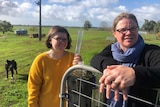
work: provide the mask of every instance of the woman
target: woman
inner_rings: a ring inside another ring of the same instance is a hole
[[[78,55],[74,55],[74,53],[68,51],[65,49],[70,49],[71,45],[71,38],[68,32],[64,27],[59,26],[55,26],[50,29],[46,42],[46,45],[50,50],[46,52],[42,53],[35,58],[30,69],[28,81],[28,107],[59,107],[60,105],[60,99],[59,97],[61,80],[63,75],[67,69],[73,65],[78,64],[79,61],[81,61],[81,57]]]
[[[151,45],[145,44],[143,39],[138,33],[138,27],[139,29],[138,23],[136,18],[133,14],[127,13],[122,13],[116,17],[113,24],[112,31],[113,34],[117,42],[114,43],[108,46],[101,52],[93,57],[91,61],[91,66],[92,66],[103,72],[103,74],[99,81],[101,85],[100,86],[100,92],[102,92],[104,88],[105,85],[106,87],[106,96],[107,98],[106,103],[114,107],[150,107],[150,105],[142,103],[139,100],[138,103],[135,99],[129,98],[128,100],[127,96],[127,92],[130,95],[141,98],[150,102],[155,103],[156,96],[156,92],[152,89],[155,88],[160,88],[160,47],[155,45]],[[121,95],[120,94],[120,97],[118,91],[122,91],[123,95],[123,99]],[[115,90],[116,91],[110,93],[111,89]]]

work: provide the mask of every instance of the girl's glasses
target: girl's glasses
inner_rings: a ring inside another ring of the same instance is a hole
[[[52,38],[54,39],[58,42],[64,41],[62,42],[67,42],[67,38]]]

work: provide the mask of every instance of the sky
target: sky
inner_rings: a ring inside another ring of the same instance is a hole
[[[160,20],[160,0],[41,0],[41,24],[44,25],[51,25],[72,26],[83,27],[85,20],[90,21],[93,27],[99,27],[101,22],[106,22],[107,26],[111,26],[113,21],[116,16],[122,12],[128,12],[132,13],[136,16],[139,23],[139,27],[143,25],[145,19],[150,20],[152,20],[156,22]],[[4,20],[9,22],[14,25],[39,25],[39,6],[35,3],[39,1],[40,0],[0,0],[0,20]]]

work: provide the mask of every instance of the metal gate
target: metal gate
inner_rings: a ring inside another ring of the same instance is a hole
[[[105,103],[104,102],[104,93],[99,93],[99,86],[100,86],[98,81],[102,74],[101,72],[94,68],[90,66],[84,65],[79,65],[81,64],[70,67],[67,71],[66,71],[63,77],[61,82],[60,99],[60,107],[102,107],[106,106],[107,107],[111,107]],[[155,103],[155,104],[151,102],[135,97],[134,96],[128,95],[128,98],[131,98],[155,107],[160,107],[160,92],[158,89],[157,91],[157,97]]]

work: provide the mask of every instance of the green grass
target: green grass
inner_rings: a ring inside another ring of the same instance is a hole
[[[42,38],[40,42],[38,38],[29,38],[29,36],[16,36],[13,32],[9,32],[5,34],[0,33],[0,50],[1,48],[0,55],[0,83],[0,107],[27,107],[27,78],[29,70],[30,67],[32,62],[37,55],[43,52],[48,50],[45,45],[45,42],[46,38]],[[98,52],[108,43],[105,39],[107,35],[107,31],[90,30],[88,31],[84,31],[83,41],[82,43],[81,54],[85,64],[89,65],[89,62],[91,58],[94,54]],[[10,59],[8,60],[14,59],[17,61],[18,67],[18,74],[16,75],[14,80],[8,79],[7,81],[4,67],[6,59]],[[67,28],[69,31],[72,38],[72,47],[70,51],[74,52],[76,43],[77,33],[79,29],[80,28]],[[49,27],[45,28],[42,28],[46,35],[47,34]],[[30,31],[29,34],[31,34]],[[13,28],[16,29],[18,28]],[[33,32],[36,33],[38,32]]]
[[[47,50],[46,49],[44,46],[44,42],[42,40],[41,42],[36,39],[29,38],[28,36],[16,36],[12,34],[13,35],[6,35],[5,38],[1,37],[0,42],[0,49],[1,47],[0,56],[0,73],[1,71],[0,80],[0,89],[1,87],[0,96],[0,107],[27,107],[27,77],[29,69],[30,66],[35,56],[43,51]],[[16,76],[14,80],[8,80],[7,81],[4,67],[6,59],[10,59],[8,60],[14,59],[17,61],[18,67],[18,75],[14,75]]]
[[[28,99],[27,92],[27,78],[29,70],[30,67],[32,62],[37,55],[43,52],[48,50],[45,45],[45,42],[46,38],[42,38],[41,42],[36,38],[29,38],[29,36],[17,36],[12,32],[8,32],[5,34],[0,33],[0,84],[0,107],[27,107],[27,97]],[[106,38],[108,36],[112,36],[110,32],[106,31],[101,31],[97,29],[91,29],[89,30],[84,32],[83,40],[81,50],[81,55],[83,59],[85,64],[88,65],[92,57],[97,53],[101,51],[104,47],[110,43],[111,43],[111,41],[107,41]],[[18,67],[18,72],[17,76],[15,73],[15,78],[14,80],[8,79],[7,81],[4,67],[6,59],[14,59],[17,61]],[[80,28],[67,28],[72,38],[72,47],[70,51],[74,52],[76,43],[77,33]],[[154,35],[145,35],[147,36],[143,36],[146,42],[148,43],[152,43],[160,45],[160,40],[156,40]],[[22,27],[24,26],[15,26],[14,29],[22,28],[26,29],[30,29],[29,28],[28,26]],[[42,28],[43,33],[47,34],[49,27]],[[29,31],[29,34],[34,33],[38,33]]]
[[[142,36],[144,39],[146,43],[151,44],[159,45],[160,47],[160,39],[156,39],[156,36],[154,34],[150,34],[148,35],[144,35]]]

